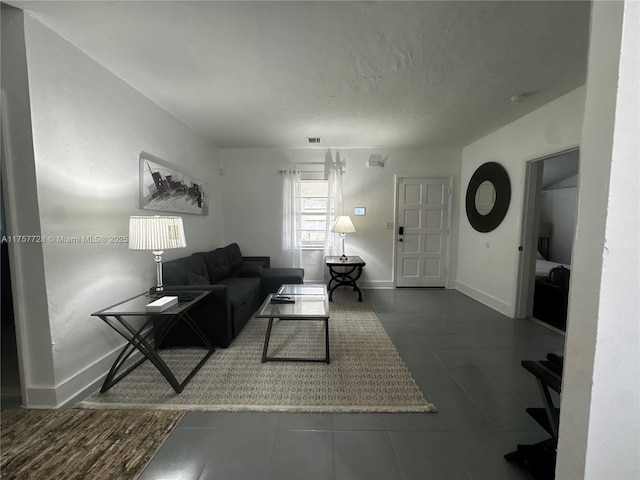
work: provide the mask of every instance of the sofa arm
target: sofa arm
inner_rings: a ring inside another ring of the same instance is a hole
[[[300,268],[269,268],[264,270],[261,279],[261,294],[263,299],[266,298],[269,293],[276,293],[282,284],[304,284],[304,269]]]
[[[263,268],[270,268],[270,256],[243,256],[243,261],[246,261],[253,262],[261,264]]]

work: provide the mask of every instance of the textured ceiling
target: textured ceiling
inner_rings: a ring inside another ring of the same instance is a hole
[[[464,145],[585,83],[590,2],[543,1],[401,2],[272,2],[150,1],[132,2],[56,2],[8,1],[13,5],[24,9],[195,130],[212,139],[219,147],[303,147],[307,136],[322,137],[322,147],[418,147],[436,145]],[[511,103],[510,96],[526,91],[538,92],[521,103]]]

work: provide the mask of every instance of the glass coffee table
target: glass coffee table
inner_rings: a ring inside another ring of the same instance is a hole
[[[283,284],[277,292],[277,294],[292,295],[325,295],[328,293],[326,284]]]
[[[326,287],[322,290],[323,285],[317,285],[311,291],[323,291],[323,293],[311,294],[283,293],[269,294],[255,316],[257,318],[265,318],[269,320],[263,349],[262,362],[271,361],[310,362],[319,362],[330,363],[329,331],[329,311],[328,296],[326,292]],[[268,355],[268,350],[274,319],[285,321],[323,321],[325,333],[325,358],[278,357]],[[305,285],[284,285],[280,290],[287,292],[297,290]]]

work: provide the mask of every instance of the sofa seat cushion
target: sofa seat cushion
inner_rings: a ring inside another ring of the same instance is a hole
[[[260,278],[252,277],[230,277],[218,282],[217,285],[223,285],[227,286],[227,291],[230,303],[234,312],[240,309],[243,305],[248,304],[255,303],[255,299],[259,298],[261,286]]]

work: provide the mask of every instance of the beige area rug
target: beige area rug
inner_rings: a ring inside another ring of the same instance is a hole
[[[0,466],[1,478],[25,480],[60,479],[113,479],[124,480],[137,479],[185,412],[167,411],[71,410],[39,410],[17,409],[2,411],[0,448],[2,453]]]
[[[436,412],[435,406],[427,402],[372,309],[366,302],[357,302],[357,295],[350,291],[337,290],[330,305],[330,345],[331,363],[270,362],[260,363],[268,319],[252,318],[229,348],[217,350],[180,394],[176,394],[168,383],[150,362],[146,362],[105,393],[93,395],[77,406],[83,408],[124,408],[234,411],[360,412]],[[269,356],[324,358],[324,322],[298,321],[275,321],[269,347]],[[163,349],[162,355],[180,382],[202,357],[204,349]]]

